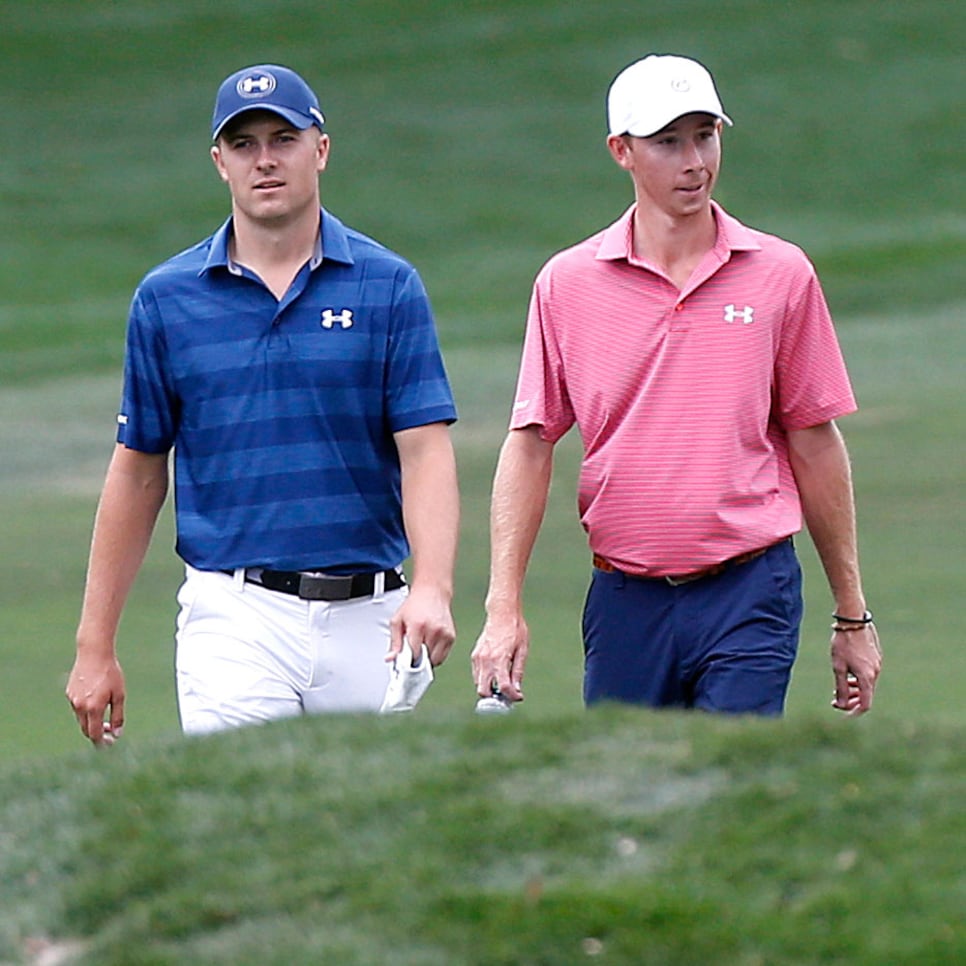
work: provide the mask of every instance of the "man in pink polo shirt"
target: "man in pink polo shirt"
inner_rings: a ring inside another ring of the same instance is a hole
[[[609,152],[634,183],[635,203],[615,224],[548,260],[535,281],[510,428],[495,475],[491,516],[491,579],[486,601],[486,621],[471,658],[479,695],[496,690],[512,701],[523,700],[521,687],[530,641],[521,603],[525,573],[546,505],[555,443],[576,423],[584,445],[578,504],[595,565],[583,617],[585,703],[608,700],[736,713],[781,714],[797,648],[802,611],[801,574],[791,539],[805,521],[825,569],[834,602],[832,653],[836,707],[852,715],[869,710],[881,664],[877,633],[861,587],[849,458],[834,420],[856,410],[853,394],[821,287],[807,256],[790,243],[740,224],[711,199],[720,166],[722,126],[729,124],[709,72],[692,59],[654,54],[629,66],[615,79],[608,94]]]

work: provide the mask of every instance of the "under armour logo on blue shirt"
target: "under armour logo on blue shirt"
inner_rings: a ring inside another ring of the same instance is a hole
[[[324,329],[332,329],[335,323],[339,323],[342,329],[347,329],[353,326],[353,314],[351,309],[344,309],[337,315],[332,308],[326,308],[321,313],[321,324]]]

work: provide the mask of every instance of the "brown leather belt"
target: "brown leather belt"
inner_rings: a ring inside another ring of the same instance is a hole
[[[645,575],[628,574],[616,567],[604,558],[597,554],[593,554],[593,566],[597,569],[609,573],[622,573],[633,579],[662,580],[673,586],[678,586],[721,574],[731,568],[743,565],[764,555],[771,546],[740,554],[721,562],[691,573],[680,575],[669,575],[657,577],[649,577]]]

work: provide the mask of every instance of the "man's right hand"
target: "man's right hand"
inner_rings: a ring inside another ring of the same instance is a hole
[[[96,746],[108,745],[120,737],[124,722],[125,681],[122,669],[115,656],[92,656],[79,652],[67,683],[66,694],[82,732]]]
[[[478,694],[483,697],[492,696],[494,683],[504,696],[515,702],[523,701],[522,681],[529,650],[529,629],[522,617],[511,620],[488,618],[471,654],[472,670]]]

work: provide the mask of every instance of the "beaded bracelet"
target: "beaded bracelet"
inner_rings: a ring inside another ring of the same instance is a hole
[[[832,614],[834,623],[831,626],[833,630],[843,632],[852,632],[862,630],[868,625],[873,623],[873,616],[870,610],[865,610],[861,618],[853,618],[847,617],[837,614]]]

